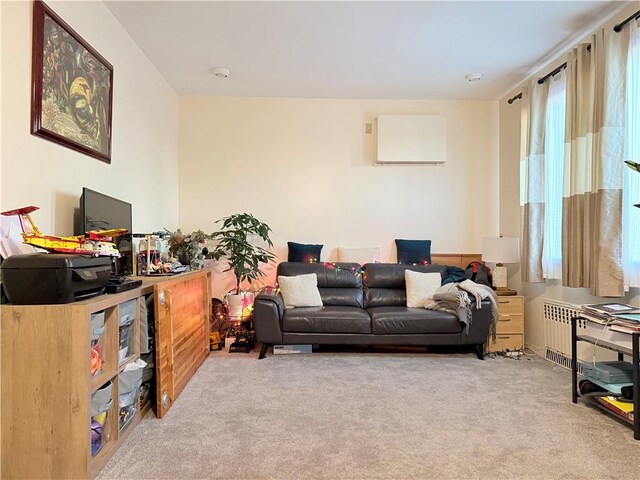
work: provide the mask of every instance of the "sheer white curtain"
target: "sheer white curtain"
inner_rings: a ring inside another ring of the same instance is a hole
[[[544,276],[542,259],[544,240],[545,210],[545,137],[546,109],[548,93],[548,81],[540,84],[535,79],[530,82],[530,88],[523,90],[523,101],[522,108],[523,122],[526,126],[526,134],[521,137],[521,150],[523,154],[520,165],[521,173],[520,181],[522,230],[521,235],[521,273],[523,282],[544,282]]]
[[[623,199],[623,267],[625,288],[634,287],[640,287],[640,209],[632,205],[640,203],[640,173],[625,167],[624,172]],[[637,20],[628,25],[630,38],[627,60],[626,83],[626,121],[625,144],[625,159],[640,163],[640,27]]]
[[[543,256],[543,274],[545,278],[554,279],[560,279],[562,275],[562,205],[563,183],[563,171],[565,131],[566,97],[566,76],[563,69],[559,74],[549,80],[549,87],[546,105],[545,134],[545,210]]]

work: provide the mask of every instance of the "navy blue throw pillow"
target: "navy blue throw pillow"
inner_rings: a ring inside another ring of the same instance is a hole
[[[301,244],[293,242],[288,242],[288,261],[291,262],[320,263],[320,256],[323,245],[321,244]]]
[[[430,251],[431,245],[431,240],[413,240],[395,239],[397,251],[397,263],[402,264],[412,264],[431,263],[431,255]]]

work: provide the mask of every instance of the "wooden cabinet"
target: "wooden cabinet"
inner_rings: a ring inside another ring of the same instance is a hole
[[[487,352],[523,350],[524,346],[524,296],[498,296],[498,319],[496,327],[496,338],[489,338],[487,346]]]
[[[139,329],[140,289],[114,295],[105,295],[65,305],[2,305],[1,310],[1,459],[3,478],[85,478],[95,476],[140,420],[141,416],[139,411],[123,429],[119,431],[118,379],[125,366],[139,357]],[[102,430],[102,445],[94,457],[91,453],[91,396],[106,385],[110,385],[111,402]],[[135,319],[128,329],[134,336],[123,359],[119,362],[119,322],[124,305],[130,306],[132,299],[135,305]],[[100,368],[91,376],[92,331],[92,319],[94,315],[104,316],[104,329],[99,337]]]
[[[175,278],[158,283],[154,287],[155,304],[156,358],[156,417],[162,418],[183,389],[191,377],[209,354],[209,335],[211,310],[210,273],[206,271],[201,271],[179,278]]]
[[[136,413],[128,423],[120,425],[121,413],[119,406],[119,384],[125,384],[125,366],[139,358],[140,310],[141,295],[155,292],[157,416],[162,417],[209,353],[209,322],[211,309],[210,272],[199,271],[172,277],[144,278],[142,287],[126,292],[60,305],[4,305],[0,308],[1,322],[1,375],[0,454],[2,478],[40,479],[45,478],[94,478],[143,417],[135,401]],[[104,404],[107,413],[102,432],[102,447],[93,457],[91,452],[92,398],[104,393],[110,387],[111,404]],[[133,335],[130,342],[120,342],[121,317],[131,310],[131,300],[134,304],[135,320],[127,328]],[[92,349],[92,339],[100,330],[100,368],[92,374]],[[96,315],[104,319],[104,330],[91,324]]]

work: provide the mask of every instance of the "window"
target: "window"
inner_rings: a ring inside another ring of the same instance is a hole
[[[546,108],[545,131],[545,212],[543,262],[543,273],[546,279],[560,279],[562,272],[562,212],[563,172],[565,131],[566,91],[566,79],[564,70],[559,74],[550,80]]]
[[[640,204],[640,174],[624,166],[623,203],[623,265],[625,281],[625,287],[640,287],[640,208],[634,207],[633,204]],[[640,28],[638,28],[637,21],[633,21],[628,27],[630,31],[630,40],[627,63],[626,118],[625,147],[625,159],[640,163]]]

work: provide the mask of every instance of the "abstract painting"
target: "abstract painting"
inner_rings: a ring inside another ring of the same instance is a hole
[[[113,67],[80,36],[43,2],[36,0],[34,4],[32,83],[31,133],[107,162],[111,163],[111,128],[113,87]]]

